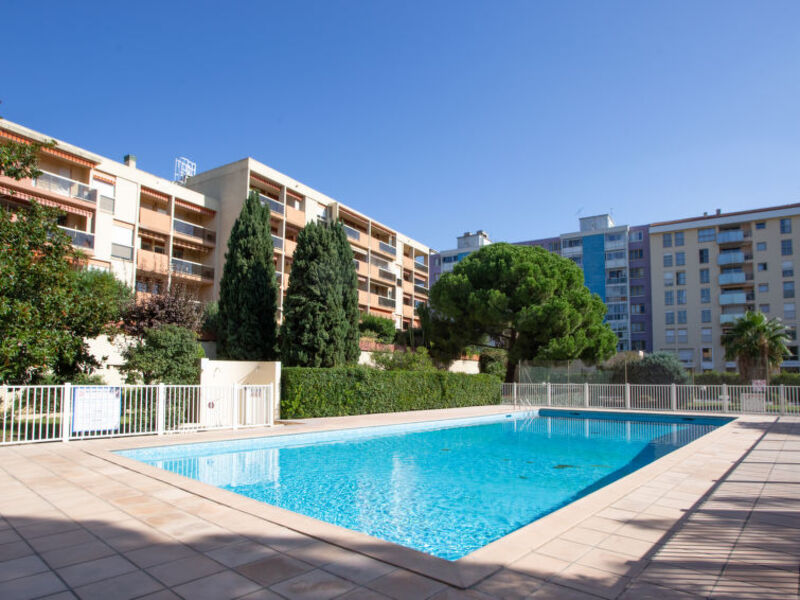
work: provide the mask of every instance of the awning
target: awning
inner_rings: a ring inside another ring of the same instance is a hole
[[[209,248],[205,246],[189,242],[177,237],[173,237],[173,245],[183,248],[204,253],[208,253]]]
[[[95,214],[91,211],[80,208],[64,203],[57,202],[44,197],[22,192],[0,184],[0,195],[7,195],[16,199],[22,199],[30,201],[35,201],[42,205],[56,208],[62,211],[88,218],[92,218]]]
[[[176,198],[175,201],[176,206],[178,206],[184,209],[210,216],[213,216],[217,213],[214,210],[182,200]]]
[[[281,189],[280,186],[269,180],[256,174],[251,172],[251,177],[260,183],[275,190],[279,194]]]

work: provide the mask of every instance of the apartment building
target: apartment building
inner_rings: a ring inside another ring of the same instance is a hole
[[[359,308],[363,312],[393,319],[398,328],[420,325],[414,307],[428,301],[429,248],[393,229],[251,158],[247,158],[197,174],[187,181],[187,188],[219,199],[220,205],[218,245],[224,249],[233,224],[248,193],[256,191],[262,202],[269,205],[271,210],[271,228],[275,249],[274,259],[279,286],[282,291],[279,301],[279,319],[281,314],[299,232],[307,223],[314,221],[342,222],[354,253],[359,283]],[[217,254],[215,266],[214,295],[218,293],[220,276],[224,262],[224,250]]]
[[[740,212],[707,214],[700,217],[657,223],[650,225],[650,249],[652,261],[654,350],[675,352],[686,367],[697,371],[714,370],[736,370],[736,364],[725,360],[721,339],[724,332],[748,310],[759,310],[769,317],[780,317],[789,330],[791,339],[790,356],[783,364],[783,368],[800,367],[797,340],[797,308],[794,249],[798,247],[800,231],[800,203]]]
[[[211,300],[216,250],[215,232],[219,205],[217,200],[136,168],[135,156],[128,156],[122,164],[61,141],[53,148],[43,148],[39,154],[40,177],[18,181],[0,175],[0,204],[13,209],[34,201],[61,210],[59,225],[86,255],[89,268],[109,271],[141,294],[154,293],[178,282],[202,300]],[[6,120],[0,120],[0,139],[22,142],[46,142],[53,138]]]
[[[432,285],[440,278],[443,273],[451,272],[456,265],[467,256],[483,247],[492,243],[487,232],[481,230],[474,232],[466,232],[462,235],[457,237],[457,247],[454,249],[439,251],[431,254],[430,261],[430,285]]]
[[[606,321],[618,336],[618,351],[635,350],[652,351],[653,343],[651,321],[652,310],[649,260],[650,254],[648,226],[616,225],[609,214],[579,218],[579,231],[561,234],[557,237],[546,238],[517,243],[521,245],[538,246],[572,260],[583,269],[585,284],[591,292],[598,294],[607,306]]]
[[[43,148],[39,154],[40,177],[19,181],[0,175],[0,203],[12,209],[36,201],[64,212],[58,224],[85,254],[90,268],[111,271],[140,295],[156,293],[178,284],[202,301],[217,299],[229,234],[248,193],[254,189],[270,207],[277,276],[281,291],[280,308],[287,288],[298,232],[312,220],[343,221],[354,252],[359,280],[359,304],[362,311],[394,319],[397,328],[420,325],[414,311],[417,304],[428,301],[429,248],[358,211],[344,205],[249,157],[196,175],[182,185],[137,169],[135,157],[128,155],[122,164],[59,140],[54,148]],[[5,120],[0,120],[0,138],[23,142],[46,142],[53,138]]]

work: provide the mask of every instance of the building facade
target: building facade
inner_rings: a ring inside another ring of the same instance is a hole
[[[137,169],[135,156],[127,156],[122,164],[61,141],[53,148],[42,148],[39,157],[40,177],[18,181],[0,175],[0,204],[15,210],[33,201],[61,210],[59,225],[86,255],[89,268],[108,270],[142,295],[157,293],[179,284],[202,302],[217,299],[229,234],[249,191],[256,190],[271,209],[271,227],[275,249],[274,258],[280,290],[280,307],[287,287],[298,232],[312,220],[343,221],[354,252],[359,279],[359,304],[362,311],[394,319],[396,327],[418,326],[414,305],[428,301],[428,247],[250,158],[197,174],[182,185]],[[5,120],[0,120],[0,138],[27,143],[50,141],[50,137]]]
[[[798,247],[800,231],[800,203],[742,212],[707,214],[701,217],[651,224],[650,229],[650,244],[653,293],[654,350],[675,352],[685,366],[696,371],[737,369],[735,363],[726,361],[721,340],[724,332],[748,310],[762,312],[768,317],[780,317],[788,329],[791,340],[789,355],[782,368],[799,367],[797,337],[797,308],[794,249]]]
[[[457,247],[453,249],[436,252],[431,254],[430,261],[430,285],[433,285],[440,278],[443,273],[451,272],[456,265],[467,256],[483,247],[492,243],[487,232],[481,230],[474,232],[466,232],[462,235],[457,237]]]
[[[572,260],[583,269],[585,283],[590,291],[599,295],[607,307],[606,321],[618,336],[618,351],[635,350],[651,351],[653,346],[651,320],[652,307],[650,283],[649,252],[649,235],[647,226],[616,225],[610,215],[604,214],[579,219],[579,231],[562,234],[558,237],[546,238],[518,243],[522,245],[538,246]]]

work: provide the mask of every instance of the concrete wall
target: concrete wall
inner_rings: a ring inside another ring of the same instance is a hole
[[[107,385],[120,385],[124,383],[124,376],[120,373],[119,368],[124,362],[122,353],[127,347],[135,342],[134,338],[123,336],[117,336],[112,340],[105,336],[99,336],[99,337],[87,340],[90,353],[97,359],[101,366],[93,372],[93,375],[98,375],[102,377]]]
[[[201,375],[200,384],[204,386],[216,386],[231,385],[236,383],[244,385],[260,385],[273,384],[273,389],[275,404],[275,419],[280,418],[281,363],[268,361],[235,361],[213,360],[205,358],[201,360]]]
[[[457,360],[452,362],[448,369],[449,372],[455,373],[478,374],[479,372],[478,360]],[[373,367],[375,366],[372,357],[372,352],[365,351],[361,351],[358,364]]]

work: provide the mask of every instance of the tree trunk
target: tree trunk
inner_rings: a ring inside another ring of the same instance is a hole
[[[515,330],[511,330],[509,337],[508,349],[508,357],[507,361],[506,370],[505,383],[514,383],[516,367],[517,366],[515,362],[512,358],[512,351],[516,338],[516,334]]]

